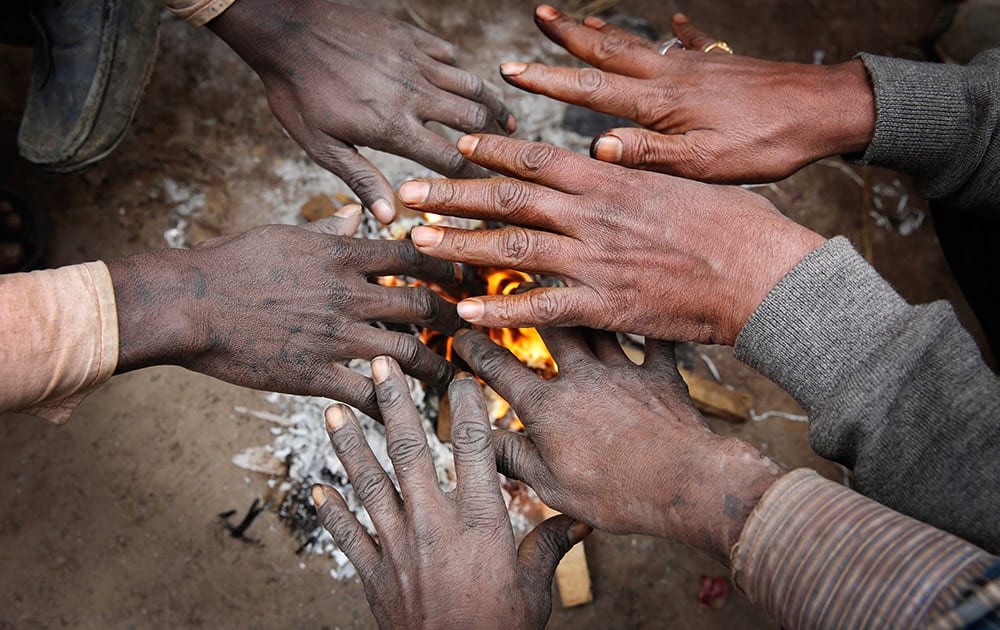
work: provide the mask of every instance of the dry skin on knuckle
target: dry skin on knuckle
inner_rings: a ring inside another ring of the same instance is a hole
[[[605,62],[613,59],[619,56],[629,48],[629,43],[624,39],[617,35],[610,35],[600,38],[597,42],[594,48],[594,53],[595,57],[598,61]]]
[[[406,468],[420,459],[428,450],[427,441],[422,431],[408,430],[388,441],[387,448],[388,455],[396,468]]]
[[[413,290],[411,294],[411,309],[414,317],[422,324],[430,324],[436,320],[440,312],[440,298],[430,289],[426,287],[420,287]]]
[[[569,306],[565,297],[561,297],[555,293],[558,290],[548,290],[544,291],[538,291],[528,294],[528,304],[532,314],[532,319],[539,324],[548,324],[559,320]]]
[[[555,148],[550,146],[536,143],[522,148],[519,152],[516,157],[515,163],[520,167],[520,171],[528,175],[538,175],[544,172],[557,158],[557,154]]]
[[[525,186],[511,179],[500,179],[492,187],[493,207],[505,213],[508,219],[515,218],[523,214],[529,203],[529,192]]]
[[[351,483],[358,497],[369,510],[373,505],[388,501],[390,489],[394,490],[382,470],[376,466],[367,466],[362,470],[356,473]]]
[[[516,266],[525,262],[529,257],[532,247],[531,237],[528,231],[522,228],[517,227],[505,228],[499,242],[500,250],[499,254],[504,260]]]

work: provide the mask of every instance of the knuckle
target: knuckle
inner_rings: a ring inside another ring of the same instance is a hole
[[[463,502],[468,502],[473,507],[466,507],[463,514],[463,527],[468,530],[500,530],[503,525],[503,519],[506,515],[500,514],[493,497],[484,493],[468,493],[462,497]]]
[[[481,78],[471,73],[464,73],[462,79],[464,93],[476,100],[480,100],[484,98],[486,94],[485,84]]]
[[[373,468],[368,468],[358,473],[352,481],[353,488],[359,499],[367,506],[381,502],[388,499],[388,491],[391,486],[388,482],[383,471]]]
[[[600,39],[597,44],[594,50],[594,54],[598,60],[606,61],[620,55],[624,51],[628,48],[628,42],[619,36],[608,36]]]
[[[533,144],[522,151],[518,157],[517,161],[521,171],[528,175],[536,175],[541,173],[547,169],[557,158],[556,149],[548,145],[540,144]]]
[[[416,364],[421,355],[422,344],[414,337],[408,336],[401,336],[393,348],[394,352],[392,355],[401,365],[411,365]],[[400,396],[403,394],[394,388],[395,394]]]
[[[413,432],[408,432],[390,441],[387,447],[387,452],[395,467],[406,467],[412,464],[425,455],[428,449],[426,438],[422,434],[418,434]]]
[[[498,348],[487,350],[479,355],[476,367],[476,371],[484,375],[493,376],[503,375],[507,357],[505,355],[508,351]]]
[[[396,255],[400,265],[413,270],[417,269],[421,264],[427,260],[423,254],[417,250],[412,241],[407,240],[401,242],[396,251]]]
[[[477,103],[469,105],[463,118],[468,131],[475,131],[479,132],[486,131],[492,119],[490,114],[485,106]]]
[[[493,188],[494,206],[505,211],[511,217],[521,214],[528,207],[528,198],[529,194],[527,188],[515,181],[510,179],[504,179],[498,181]]]
[[[415,288],[412,295],[412,302],[411,307],[415,318],[422,324],[429,324],[435,321],[439,314],[441,304],[436,293],[427,287]]]
[[[446,172],[442,174],[453,176],[459,176],[467,169],[470,163],[463,155],[456,150],[452,149],[445,158],[443,165]]]
[[[561,298],[552,291],[542,291],[531,294],[530,295],[528,304],[534,321],[540,324],[547,324],[554,321],[567,310],[566,300]]]
[[[332,441],[335,451],[340,455],[347,457],[355,456],[361,452],[366,443],[363,437],[349,427],[343,427],[345,428],[332,434]]]
[[[454,426],[452,439],[453,443],[453,447],[457,452],[473,455],[491,451],[492,447],[492,433],[488,427],[480,423],[464,422]]]
[[[501,254],[503,258],[515,264],[525,261],[528,258],[531,247],[531,238],[526,229],[515,227],[503,229],[503,235],[500,241]]]
[[[635,101],[637,109],[635,119],[644,126],[656,129],[664,128],[676,111],[676,102],[679,94],[677,85],[665,84],[667,85],[659,85],[652,91],[651,98]]]
[[[593,95],[601,93],[606,89],[607,81],[604,73],[594,68],[587,68],[577,71],[576,78],[578,86],[582,93]]]

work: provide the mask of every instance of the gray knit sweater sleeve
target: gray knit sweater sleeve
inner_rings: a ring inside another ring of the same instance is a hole
[[[956,534],[994,553],[1000,551],[1000,382],[984,362],[972,337],[963,329],[949,304],[943,301],[912,307],[857,253],[846,239],[838,236],[810,254],[776,285],[745,325],[735,345],[736,356],[784,387],[810,415],[810,442],[818,454],[853,468],[855,489],[899,511]]]
[[[1000,48],[982,52],[966,66],[925,63],[876,56],[863,53],[859,56],[867,68],[874,88],[876,109],[876,121],[873,141],[859,161],[892,168],[912,176],[917,192],[922,196],[963,212],[985,215],[1000,213]]]

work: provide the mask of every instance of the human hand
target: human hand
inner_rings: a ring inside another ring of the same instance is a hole
[[[499,429],[493,432],[499,471],[529,484],[546,504],[599,529],[617,534],[636,533],[666,537],[696,547],[725,562],[755,504],[784,471],[747,442],[714,434],[692,403],[675,364],[673,344],[647,339],[645,362],[637,366],[623,352],[614,334],[586,329],[554,328],[538,330],[560,370],[554,378],[545,381],[481,332],[464,330],[456,334],[454,348],[470,367],[514,409],[525,428],[524,434]]]
[[[272,0],[240,0],[208,25],[255,70],[264,83],[271,109],[286,130],[316,163],[342,178],[382,223],[393,221],[395,192],[386,179],[355,147],[366,146],[414,160],[447,176],[464,177],[479,175],[483,171],[465,161],[452,144],[423,125],[435,121],[459,131],[505,133],[515,130],[514,118],[481,79],[455,66],[455,46],[411,26],[367,10],[321,0],[302,0],[279,2]]]
[[[595,68],[577,69],[516,62],[501,64],[503,79],[516,87],[595,110],[628,118],[647,128],[612,128],[593,141],[592,156],[605,161],[717,183],[761,182],[782,179],[807,164],[827,156],[864,151],[873,138],[875,114],[873,89],[864,66],[859,59],[833,66],[772,62],[726,53],[718,49],[707,55],[701,51],[715,40],[698,31],[682,14],[674,15],[672,27],[687,49],[672,48],[664,55],[658,54],[658,45],[591,16],[582,25],[544,4],[536,9],[535,22],[546,36]]]
[[[372,381],[340,364],[341,360],[386,354],[396,357],[411,375],[436,384],[448,383],[453,374],[452,366],[411,335],[372,327],[373,322],[410,323],[452,334],[460,324],[454,306],[428,288],[384,287],[368,280],[379,276],[405,274],[441,284],[456,283],[459,272],[453,264],[418,253],[409,241],[380,241],[351,238],[361,220],[361,206],[354,205],[343,208],[337,215],[302,227],[272,225],[257,227],[245,233],[211,239],[190,250],[163,250],[110,261],[108,265],[115,289],[120,343],[118,373],[158,364],[175,364],[242,386],[294,394],[319,395],[347,402],[378,418]]]
[[[421,211],[506,222],[522,227],[469,231],[437,226],[414,227],[411,238],[420,251],[445,259],[557,276],[569,286],[564,288],[539,288],[516,295],[482,296],[459,303],[459,314],[468,321],[490,327],[585,326],[682,341],[733,344],[748,318],[777,282],[824,239],[781,215],[766,199],[743,189],[711,185],[602,163],[547,145],[485,135],[462,137],[458,147],[471,161],[528,182],[504,178],[471,181],[425,180],[404,183],[398,194],[405,204]]]
[[[452,442],[457,480],[456,490],[446,494],[440,488],[418,412],[411,401],[402,372],[394,361],[382,356],[372,361],[372,372],[386,431],[387,449],[398,478],[400,496],[368,446],[359,423],[349,409],[335,405],[327,409],[326,418],[331,441],[377,530],[377,543],[350,512],[342,496],[332,487],[316,485],[311,492],[321,521],[357,569],[376,620],[381,628],[543,628],[551,610],[551,582],[557,563],[569,549],[591,532],[589,527],[566,516],[556,516],[540,524],[516,547],[507,511],[501,495],[486,409],[479,383],[469,375],[460,375],[449,387],[452,418]]]

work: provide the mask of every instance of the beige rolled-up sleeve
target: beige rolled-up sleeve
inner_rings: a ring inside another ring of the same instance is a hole
[[[221,14],[237,0],[164,0],[165,5],[177,16],[196,26],[202,26]]]
[[[21,411],[61,424],[66,422],[75,408],[84,397],[111,377],[117,367],[119,344],[117,314],[112,280],[105,264],[98,261],[56,269],[15,274],[0,275],[0,411]]]
[[[767,491],[749,518],[731,554],[732,578],[739,589],[786,628],[925,628],[931,621],[956,610],[969,593],[982,589],[987,568],[997,559],[966,541],[894,511],[804,468],[789,473]]]

